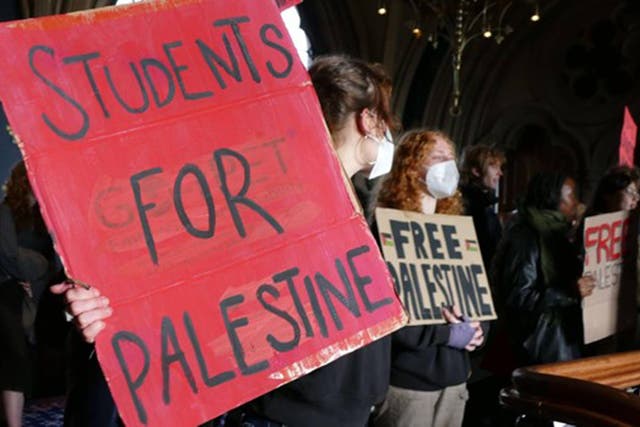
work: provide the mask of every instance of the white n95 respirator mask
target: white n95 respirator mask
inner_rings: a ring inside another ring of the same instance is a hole
[[[392,167],[394,151],[395,146],[392,142],[392,138],[390,133],[387,129],[384,139],[378,139],[372,136],[367,137],[377,142],[378,146],[378,150],[376,160],[372,163],[373,167],[369,175],[368,179],[373,179],[386,174],[389,173]]]
[[[432,165],[427,172],[425,180],[429,193],[437,199],[440,199],[450,197],[455,194],[458,186],[459,178],[459,173],[455,160],[450,160]]]

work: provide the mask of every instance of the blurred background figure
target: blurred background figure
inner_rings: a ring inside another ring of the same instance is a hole
[[[505,154],[498,148],[483,144],[470,145],[464,150],[461,174],[461,190],[464,202],[465,213],[473,218],[474,226],[480,247],[485,271],[489,272],[498,244],[502,237],[503,227],[498,212],[500,182],[503,175],[503,167],[506,162]],[[485,367],[485,359],[500,359],[486,352],[499,340],[498,348],[507,343],[506,334],[500,333],[503,329],[499,318],[492,326],[492,334],[487,339],[487,344],[479,351],[474,352],[471,356],[472,374],[468,382],[470,398],[465,412],[465,426],[494,426],[501,425],[499,421],[501,410],[498,398],[499,391],[509,380],[504,378],[510,374],[494,375],[496,370],[491,365]],[[500,349],[495,350],[500,354]]]
[[[465,213],[472,216],[482,255],[485,268],[489,269],[498,244],[502,236],[502,226],[498,217],[496,206],[498,199],[497,193],[502,175],[502,168],[506,160],[502,151],[486,145],[479,144],[468,147],[464,152],[460,188],[464,199]]]
[[[584,216],[588,217],[620,211],[631,211],[627,231],[627,238],[624,243],[625,253],[625,261],[622,268],[622,274],[618,312],[618,333],[612,336],[588,345],[586,349],[586,355],[594,356],[612,353],[616,351],[633,349],[637,325],[640,319],[637,315],[637,308],[640,304],[639,293],[637,287],[639,282],[638,277],[638,219],[636,209],[640,199],[639,190],[640,173],[636,167],[619,165],[610,168],[599,180],[591,201]],[[582,222],[578,234],[578,241],[583,245],[584,222]]]
[[[45,290],[50,274],[48,258],[51,258],[52,243],[39,211],[36,200],[27,177],[25,165],[22,161],[15,166],[9,179],[5,186],[6,196],[0,207],[0,268],[9,275],[25,283],[25,288],[33,300],[39,301]]]
[[[640,178],[640,174],[637,168],[626,166],[614,166],[607,171],[599,181],[593,196],[592,201],[584,216],[590,216],[624,210],[632,210],[636,208],[640,198],[638,185]]]
[[[0,353],[0,384],[2,391],[2,400],[6,422],[9,427],[20,426],[25,397],[25,393],[30,391],[32,384],[32,376],[33,346],[35,342],[34,327],[37,305],[46,287],[49,275],[49,263],[44,255],[50,242],[37,209],[36,202],[27,178],[25,165],[21,161],[13,170],[5,186],[6,197],[0,208],[0,273],[2,280],[0,287],[0,341],[5,348]]]

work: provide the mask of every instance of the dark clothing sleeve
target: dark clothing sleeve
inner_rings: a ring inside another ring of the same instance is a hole
[[[518,244],[512,245],[509,251],[509,260],[505,262],[505,267],[501,278],[503,283],[508,285],[506,292],[506,305],[509,310],[521,310],[531,313],[541,312],[554,307],[563,307],[577,304],[580,301],[558,288],[544,286],[538,270],[538,262],[540,255],[538,244],[532,236],[521,235],[518,240]]]
[[[27,247],[21,246],[13,217],[10,208],[5,204],[0,204],[0,271],[4,274],[21,281],[30,282],[35,301],[39,301],[41,296],[45,290],[48,283],[48,270],[49,264],[46,258],[40,253]]]
[[[443,325],[419,326],[407,326],[392,335],[391,383],[393,386],[412,390],[432,391],[463,383],[467,380],[470,372],[470,363],[467,351],[454,348],[447,346],[451,328],[449,324]]]
[[[472,216],[474,226],[480,247],[485,268],[489,269],[497,249],[498,244],[502,236],[502,226],[498,217],[494,210],[494,206],[498,200],[492,190],[471,184],[461,187],[465,203],[465,214]]]
[[[450,328],[448,324],[443,325],[423,326],[407,326],[394,333],[393,338],[393,344],[411,351],[420,351],[436,345],[446,345],[450,335]]]
[[[449,338],[451,329],[449,324],[425,326],[407,326],[394,333],[393,338],[393,345],[411,351],[422,351],[434,346],[443,346],[447,345]],[[489,326],[490,322],[480,322],[486,342],[486,337],[489,332]]]
[[[483,332],[484,339],[482,344],[476,348],[475,352],[476,351],[484,347],[486,344],[488,340],[488,336],[491,328],[490,327],[491,321],[482,321],[481,323],[480,321],[480,326]]]
[[[18,267],[18,244],[14,221],[9,207],[5,204],[0,204],[0,268],[4,273],[16,278],[21,279],[22,275]]]

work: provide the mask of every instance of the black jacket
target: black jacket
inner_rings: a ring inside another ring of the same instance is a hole
[[[364,427],[367,423],[372,405],[383,402],[389,383],[390,349],[390,338],[385,337],[339,359],[311,373],[256,399],[251,406],[259,414],[275,421],[291,426],[320,427],[329,426]]]
[[[461,187],[465,205],[465,214],[472,216],[481,251],[485,269],[489,270],[499,242],[502,236],[502,227],[498,217],[494,210],[494,206],[498,200],[493,191],[479,185],[473,184],[468,184]]]
[[[439,390],[466,382],[470,374],[470,364],[468,351],[451,348],[446,345],[450,334],[450,325],[435,325],[431,326],[408,326],[394,333],[392,337],[391,386],[414,390],[429,391]]]
[[[499,313],[507,328],[517,365],[525,365],[570,360],[579,357],[583,339],[580,299],[575,285],[580,273],[580,266],[577,249],[563,236],[558,236],[558,242],[554,247],[553,258],[562,277],[554,284],[545,283],[541,269],[539,237],[534,228],[521,218],[516,218],[512,226],[507,229],[497,251],[492,276],[496,288]]]

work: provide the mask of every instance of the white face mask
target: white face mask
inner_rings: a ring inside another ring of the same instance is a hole
[[[425,181],[430,194],[437,199],[447,198],[453,195],[456,191],[459,180],[459,174],[455,160],[449,160],[432,165],[427,172]]]
[[[380,140],[372,136],[366,136],[378,143],[378,148],[376,160],[372,163],[373,167],[369,175],[368,179],[373,179],[386,174],[391,170],[393,161],[394,149],[390,132],[386,130],[385,138]]]

